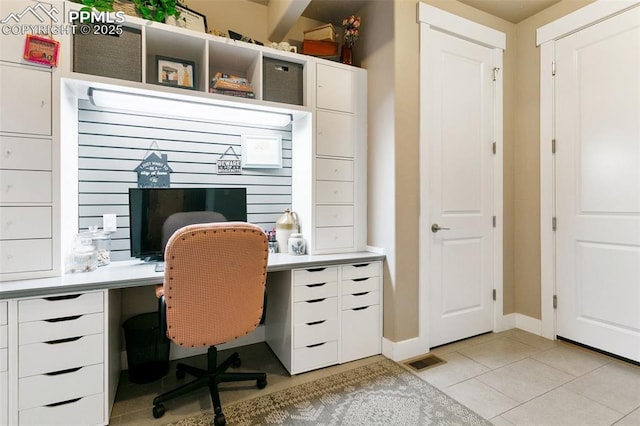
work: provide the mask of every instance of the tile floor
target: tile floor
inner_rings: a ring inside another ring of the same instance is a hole
[[[640,367],[636,366],[563,342],[553,342],[520,330],[515,329],[504,332],[487,334],[434,349],[432,353],[446,361],[416,374],[498,426],[509,425],[599,425],[640,426]],[[110,425],[161,425],[210,409],[211,404],[206,389],[165,404],[166,414],[160,419],[154,419],[151,413],[151,401],[156,394],[176,386],[173,370],[166,377],[153,383],[141,385],[128,383],[127,373],[123,372],[111,418]],[[222,384],[229,389],[221,393],[223,407],[231,402],[258,396],[374,361],[380,357],[373,357],[291,377],[264,343],[237,348],[243,362],[242,370],[258,370],[268,372],[268,387],[258,391],[252,383]],[[203,356],[189,359],[188,363],[203,367],[206,362]]]

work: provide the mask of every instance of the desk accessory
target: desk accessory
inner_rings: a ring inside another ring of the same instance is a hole
[[[278,248],[280,253],[288,253],[288,241],[291,235],[295,232],[299,232],[299,223],[297,213],[293,212],[287,208],[284,213],[276,222],[276,239],[278,243]]]

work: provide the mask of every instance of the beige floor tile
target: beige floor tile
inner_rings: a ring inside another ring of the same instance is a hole
[[[443,354],[459,351],[463,349],[493,340],[501,337],[502,333],[487,333],[468,339],[466,339],[431,349],[431,353],[439,356]]]
[[[537,425],[544,426],[565,426],[610,425],[621,417],[620,413],[587,398],[560,387],[513,409],[501,415],[508,421],[519,426]]]
[[[494,417],[511,409],[518,405],[518,402],[497,391],[489,386],[475,379],[470,379],[447,388],[443,390],[453,398],[487,419]]]
[[[488,367],[488,368],[493,369],[521,360],[539,351],[533,347],[507,337],[501,337],[476,345],[470,346],[459,350],[460,353],[477,362]]]
[[[540,350],[544,350],[549,349],[554,347],[558,344],[556,341],[550,340],[534,334],[518,329],[512,329],[504,332],[504,336],[516,340],[520,342],[528,345]]]
[[[491,423],[495,426],[514,426],[513,423],[512,423],[507,420],[502,416],[498,416],[493,418],[489,419]]]
[[[488,368],[456,352],[438,355],[438,357],[446,361],[446,363],[440,364],[423,371],[414,373],[431,384],[441,389],[474,377],[490,370]]]
[[[577,377],[584,375],[602,366],[611,360],[600,356],[593,352],[584,350],[575,346],[563,345],[557,345],[551,349],[532,355],[532,358],[539,361]]]
[[[478,376],[477,379],[515,400],[519,402],[524,402],[551,390],[573,379],[575,377],[535,360],[529,359],[525,359]]]
[[[621,420],[616,423],[615,422],[615,426],[636,426],[640,425],[640,408],[638,408],[631,413],[622,418]]]
[[[623,414],[627,414],[634,410],[640,406],[640,367],[617,361],[613,361],[563,386],[566,388],[607,406]]]

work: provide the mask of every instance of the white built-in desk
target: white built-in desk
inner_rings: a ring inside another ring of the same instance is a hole
[[[38,424],[45,419],[52,424],[108,425],[121,367],[122,289],[162,284],[164,273],[155,271],[155,264],[132,260],[111,263],[92,272],[63,275],[59,277],[4,282],[0,283],[0,415],[0,426]],[[261,335],[290,373],[295,374],[381,353],[382,331],[382,255],[370,252],[353,252],[340,254],[306,255],[270,254],[268,263],[266,320]]]

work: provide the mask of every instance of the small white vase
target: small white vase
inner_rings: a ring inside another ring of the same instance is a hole
[[[306,244],[302,234],[298,233],[292,233],[288,241],[288,248],[289,254],[298,255],[302,255],[306,253]]]

